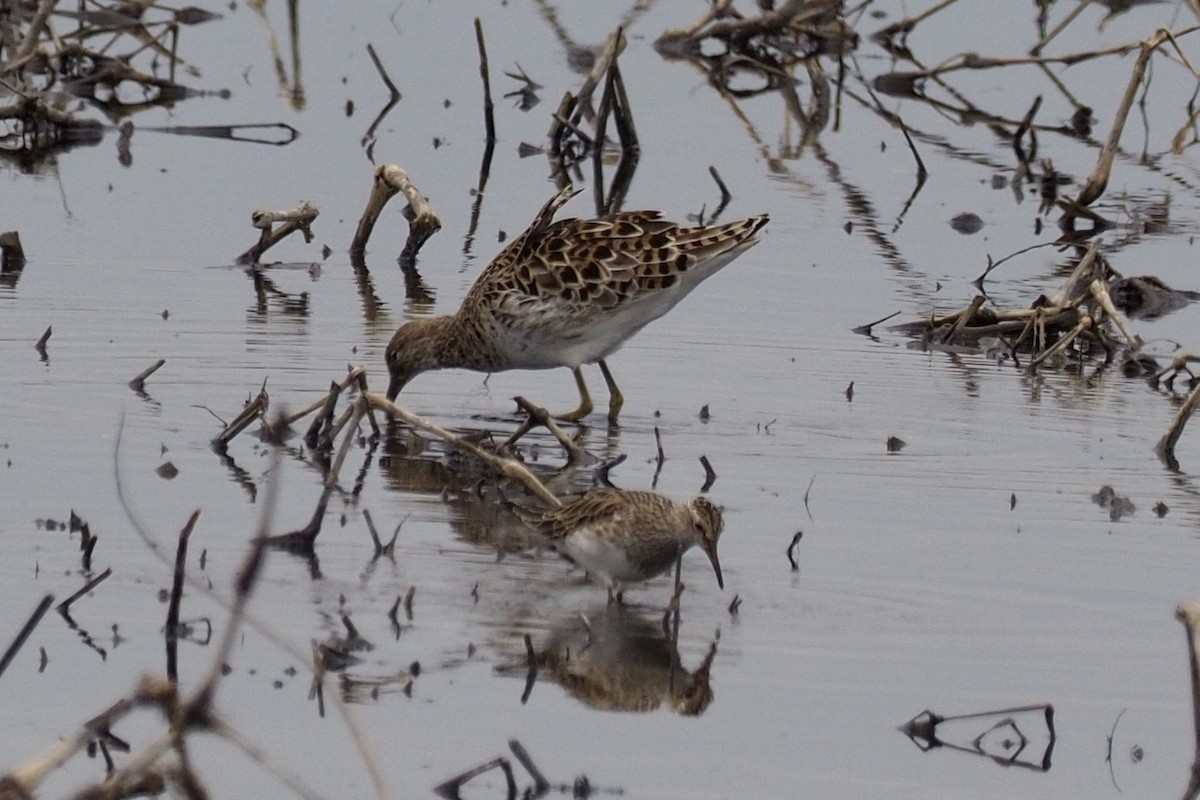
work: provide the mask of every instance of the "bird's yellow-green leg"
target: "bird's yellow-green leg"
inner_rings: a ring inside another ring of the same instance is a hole
[[[600,359],[598,363],[608,388],[610,396],[609,411],[609,422],[616,423],[619,413],[624,403],[624,399],[623,395],[617,386],[609,368],[604,360]]]
[[[572,370],[580,396],[580,404],[575,410],[562,415],[558,415],[558,419],[571,422],[578,422],[590,414],[593,410],[593,403],[580,367],[576,367]]]

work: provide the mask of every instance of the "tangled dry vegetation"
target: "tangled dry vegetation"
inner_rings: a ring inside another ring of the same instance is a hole
[[[1054,245],[1071,254],[1072,270],[1064,285],[1018,309],[992,309],[984,292],[985,278],[1005,260],[989,264],[977,282],[981,293],[961,310],[906,323],[900,328],[928,347],[991,351],[1023,370],[1120,360],[1127,375],[1168,382],[1198,357],[1182,353],[1165,367],[1139,355],[1143,343],[1130,320],[1168,312],[1197,298],[1149,276],[1125,278],[1101,251],[1101,235],[1112,223],[1091,209],[1104,195],[1115,160],[1132,158],[1119,144],[1151,59],[1166,53],[1197,76],[1182,44],[1199,26],[1155,32],[1144,40],[1101,51],[1052,56],[1045,53],[1073,16],[1032,43],[1030,53],[1005,58],[965,54],[930,69],[908,49],[908,37],[935,15],[953,13],[955,0],[940,2],[921,14],[870,31],[872,1],[853,5],[837,0],[795,0],[738,8],[732,0],[716,0],[698,21],[662,34],[655,45],[664,58],[684,60],[704,76],[759,148],[765,140],[738,105],[751,96],[774,95],[800,133],[787,145],[797,151],[816,146],[844,102],[858,103],[897,129],[911,147],[916,167],[912,203],[928,175],[918,151],[934,137],[911,129],[879,97],[900,96],[934,105],[949,116],[981,122],[1011,142],[1019,162],[1012,183],[1036,191],[1063,233]],[[368,464],[381,435],[380,414],[401,421],[417,434],[470,457],[458,463],[460,485],[497,497],[524,491],[552,505],[559,502],[553,487],[563,473],[588,467],[603,481],[606,472],[535,403],[518,400],[528,420],[501,444],[486,434],[447,431],[370,391],[365,370],[354,367],[317,403],[289,417],[273,418],[265,387],[213,441],[236,477],[240,472],[226,451],[235,437],[257,422],[280,460],[290,427],[311,415],[304,439],[308,454],[326,470],[325,490],[308,527],[291,533],[271,534],[269,513],[256,533],[226,605],[229,615],[208,671],[188,692],[176,683],[176,646],[184,587],[210,592],[185,573],[187,542],[199,515],[189,518],[179,537],[166,636],[168,654],[166,676],[143,679],[127,694],[37,757],[0,775],[0,799],[36,797],[47,777],[85,749],[104,754],[105,773],[71,795],[77,798],[120,798],[171,790],[185,797],[205,797],[204,780],[190,767],[187,739],[201,733],[224,737],[303,798],[315,796],[302,779],[274,763],[267,751],[238,732],[217,710],[222,667],[231,644],[247,624],[288,652],[293,651],[247,611],[264,560],[274,550],[313,554],[328,500],[336,491],[355,495],[367,473],[364,466],[351,490],[340,489],[340,472],[351,449],[362,447]],[[178,78],[197,74],[177,53],[188,26],[210,21],[212,15],[192,9],[169,10],[147,0],[102,4],[18,0],[0,5],[0,82],[8,96],[0,110],[0,156],[32,171],[51,156],[105,136],[106,124],[71,106],[82,99],[128,141],[139,109],[182,102],[196,93]],[[627,39],[617,29],[598,52],[578,91],[567,94],[549,116],[546,142],[530,150],[544,152],[558,186],[591,181],[597,215],[620,209],[640,153],[633,112],[638,103],[627,95],[618,61]],[[954,92],[953,77],[961,71],[1076,63],[1137,53],[1110,130],[1102,142],[1092,139],[1090,110],[1081,105],[1071,125],[1039,123],[1040,98],[1022,119],[1009,119],[969,103]],[[400,260],[411,302],[430,297],[415,263],[422,244],[441,228],[436,212],[403,167],[388,163],[376,167],[355,239],[350,245],[366,308],[377,306],[365,261],[366,244],[386,202],[403,195],[411,233]],[[254,213],[261,238],[237,259],[254,273],[256,292],[274,292],[262,256],[296,230],[308,238],[320,212],[309,202],[290,211]],[[1049,161],[1038,157],[1038,136],[1070,136],[1095,147],[1096,167],[1073,196],[1061,193],[1066,182]],[[473,239],[496,141],[484,30],[475,28],[483,84],[486,140],[468,240]],[[900,258],[869,202],[831,168],[830,179],[845,191],[854,220],[888,257]],[[162,716],[161,733],[119,759],[110,754],[124,745],[112,730],[128,714],[149,709]],[[548,428],[565,453],[561,471],[536,467],[520,439],[536,425]],[[852,58],[868,37],[909,70],[895,70],[866,82]],[[488,768],[504,770],[510,799],[518,792],[510,765],[502,757],[444,782],[438,792],[453,798],[466,781]],[[1200,393],[1191,387],[1159,449],[1168,460]],[[310,663],[319,695],[337,652],[316,648],[296,660]],[[0,660],[0,675],[52,603],[43,602]],[[511,750],[535,779],[525,796],[541,796],[552,789],[516,742]],[[355,734],[378,797],[389,796],[367,741]],[[1196,111],[1190,109],[1174,139],[1179,151],[1196,145]],[[393,97],[363,139],[369,153],[374,147],[374,130],[399,97],[374,51],[370,53]],[[1179,611],[1188,628],[1195,683],[1197,611],[1189,605]],[[278,81],[293,105],[303,105],[303,89],[281,69]],[[10,234],[4,236],[5,272],[23,269]],[[730,195],[716,168],[711,169],[722,200],[706,219],[719,217]],[[357,731],[341,697],[331,694],[349,729]],[[924,85],[935,84],[955,102],[925,95]],[[233,136],[233,130],[187,130],[187,134]],[[769,157],[770,169],[786,174],[787,163]],[[541,87],[522,74],[530,94]],[[375,536],[376,555],[389,548]],[[396,678],[412,684],[414,669]],[[1200,20],[1200,5],[1187,5]]]

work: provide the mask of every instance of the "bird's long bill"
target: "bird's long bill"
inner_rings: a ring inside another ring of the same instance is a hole
[[[394,402],[399,393],[407,382],[402,376],[393,376],[390,379],[386,395],[389,402]]]
[[[714,569],[719,587],[722,591],[724,588],[722,572],[719,561],[715,544],[704,543],[702,546],[705,553],[708,557]]]

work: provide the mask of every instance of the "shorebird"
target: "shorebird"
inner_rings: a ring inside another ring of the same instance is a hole
[[[723,590],[723,578],[717,552],[717,543],[724,526],[722,511],[701,495],[685,503],[677,503],[655,492],[601,488],[592,490],[560,506],[546,509],[533,509],[513,504],[512,511],[525,523],[543,536],[560,552],[592,575],[603,579],[608,591],[608,601],[621,603],[625,584],[645,581],[666,572],[684,552],[694,545],[699,545],[712,563],[719,587]]]
[[[757,242],[756,233],[769,221],[765,214],[721,225],[686,227],[662,219],[659,211],[622,212],[595,219],[552,220],[557,210],[578,191],[566,188],[544,205],[527,231],[512,241],[480,275],[455,314],[411,320],[396,330],[385,351],[390,379],[386,397],[392,401],[413,377],[427,371],[444,368],[463,368],[489,373],[503,370],[566,367],[572,369],[580,397],[579,407],[559,418],[577,422],[592,412],[593,404],[580,367],[585,363],[598,363],[610,393],[609,420],[615,423],[624,400],[604,359],[647,324],[665,314],[695,287]]]

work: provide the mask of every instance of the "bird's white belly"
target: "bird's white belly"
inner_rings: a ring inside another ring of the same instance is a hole
[[[585,526],[573,532],[566,537],[563,543],[563,550],[577,564],[590,573],[618,582],[632,582],[642,580],[646,577],[636,564],[630,560],[625,549],[606,538],[598,535]]]
[[[575,329],[515,330],[498,327],[494,337],[496,348],[504,355],[507,362],[513,369],[546,369],[558,367],[575,367],[605,358],[613,352],[642,325],[635,328],[622,324],[619,319],[609,323],[597,324]]]
[[[652,321],[663,315],[690,291],[692,285],[684,285],[613,309],[604,315],[577,319],[559,309],[551,311],[529,310],[530,318],[523,324],[511,327],[500,324],[493,325],[492,339],[497,350],[503,354],[510,369],[545,369],[564,366],[573,368],[605,358],[615,351],[628,339]]]

